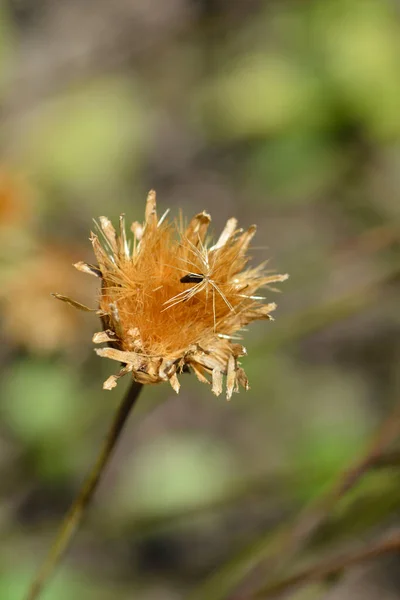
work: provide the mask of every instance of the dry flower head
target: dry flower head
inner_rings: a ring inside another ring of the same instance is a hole
[[[76,354],[82,346],[82,340],[86,333],[86,327],[82,316],[72,311],[66,311],[63,306],[53,302],[50,294],[55,285],[62,286],[67,293],[71,293],[79,287],[81,296],[86,301],[93,296],[94,286],[91,280],[83,282],[78,273],[73,271],[68,265],[82,252],[82,248],[61,246],[41,240],[40,245],[32,245],[20,255],[10,255],[12,260],[7,269],[3,271],[2,285],[0,287],[0,302],[2,314],[3,333],[11,344],[23,347],[37,354],[45,354],[58,351]]]
[[[28,185],[22,176],[5,165],[1,163],[0,168],[0,227],[9,226],[25,225],[30,212],[29,207],[32,200],[32,192]]]
[[[277,306],[273,303],[263,304],[264,298],[255,294],[259,288],[287,279],[288,275],[268,274],[265,270],[265,264],[249,268],[247,250],[256,230],[254,225],[246,231],[238,229],[236,218],[229,219],[218,240],[214,244],[206,237],[211,218],[206,212],[198,213],[185,228],[184,223],[168,222],[166,213],[158,220],[156,209],[156,195],[152,190],[147,197],[144,225],[134,221],[131,227],[133,239],[128,239],[125,228],[125,218],[121,215],[118,233],[106,217],[99,217],[98,233],[92,233],[91,240],[97,262],[95,266],[81,262],[74,265],[77,269],[100,278],[99,309],[90,309],[66,297],[54,294],[58,298],[84,310],[95,310],[101,317],[104,329],[93,337],[94,343],[105,343],[109,346],[95,350],[98,355],[117,361],[123,365],[119,373],[108,378],[103,385],[106,390],[115,387],[118,378],[129,373],[140,383],[155,383],[169,381],[175,392],[179,391],[178,375],[185,370],[193,371],[201,382],[211,383],[214,394],[220,395],[225,377],[227,399],[241,386],[248,390],[248,381],[239,359],[246,354],[245,348],[235,341],[237,332],[253,320],[273,318],[269,315]]]

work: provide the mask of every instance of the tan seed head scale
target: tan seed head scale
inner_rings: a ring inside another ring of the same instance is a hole
[[[247,267],[247,251],[256,229],[254,225],[246,231],[238,229],[236,218],[229,219],[217,242],[212,244],[206,236],[211,217],[205,212],[197,214],[185,229],[184,224],[169,223],[165,214],[159,220],[156,211],[156,193],[150,190],[147,199],[144,225],[134,222],[131,227],[133,243],[126,236],[124,215],[120,217],[118,233],[106,217],[99,217],[98,234],[92,233],[91,240],[98,265],[94,266],[81,262],[74,265],[77,269],[101,278],[102,283],[97,313],[101,316],[104,330],[94,335],[93,343],[107,343],[108,347],[97,349],[97,354],[120,362],[123,366],[117,375],[113,375],[106,380],[103,387],[108,390],[114,388],[118,378],[130,372],[139,383],[156,383],[168,381],[177,393],[180,387],[178,376],[183,370],[193,370],[201,382],[208,383],[211,375],[212,392],[217,395],[221,393],[225,376],[227,399],[241,386],[248,390],[248,381],[238,359],[246,354],[245,347],[233,341],[236,333],[249,323],[258,319],[271,319],[270,313],[277,307],[274,303],[263,304],[264,297],[254,295],[258,289],[287,279],[288,275],[266,274],[265,263],[255,267]],[[54,294],[58,298],[84,310],[92,310],[59,294]]]

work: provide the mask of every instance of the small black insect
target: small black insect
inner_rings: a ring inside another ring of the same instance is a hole
[[[204,280],[204,276],[199,274],[189,273],[181,278],[180,281],[182,283],[199,283],[203,281]]]

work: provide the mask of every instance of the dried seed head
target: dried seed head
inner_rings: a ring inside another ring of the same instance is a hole
[[[73,294],[79,285],[81,299],[91,298],[95,289],[90,280],[82,282],[82,278],[70,266],[71,262],[83,249],[73,248],[43,242],[35,246],[29,246],[28,252],[10,253],[10,267],[2,272],[2,283],[0,290],[3,332],[11,344],[23,347],[37,354],[45,354],[57,351],[76,354],[86,336],[84,317],[74,311],[68,311],[61,305],[53,302],[50,295],[54,285],[62,286],[67,294]]]
[[[133,240],[127,239],[124,217],[120,217],[118,233],[106,217],[99,217],[98,234],[92,233],[91,239],[97,262],[96,266],[78,262],[75,268],[102,279],[98,313],[101,317],[104,330],[93,337],[95,343],[107,343],[108,347],[96,350],[99,355],[118,361],[124,365],[118,374],[110,377],[104,384],[105,390],[114,388],[118,378],[130,372],[137,382],[156,383],[168,380],[175,391],[179,391],[178,375],[184,370],[193,370],[200,381],[212,384],[212,390],[217,396],[221,393],[225,376],[227,399],[241,386],[248,390],[248,381],[238,359],[246,354],[245,348],[233,341],[235,334],[251,321],[259,319],[271,319],[270,313],[277,307],[274,303],[262,304],[264,298],[255,294],[259,288],[287,279],[288,275],[266,274],[264,265],[248,268],[247,249],[256,229],[254,225],[244,232],[237,229],[237,221],[230,218],[216,243],[212,246],[206,236],[211,217],[205,212],[196,215],[186,227],[168,222],[165,215],[157,220],[155,191],[148,194],[144,226],[136,222],[132,224]],[[80,307],[77,303],[58,295],[58,298]]]
[[[11,226],[25,225],[31,214],[30,205],[33,198],[33,193],[28,184],[21,175],[1,164],[0,167],[0,227]]]

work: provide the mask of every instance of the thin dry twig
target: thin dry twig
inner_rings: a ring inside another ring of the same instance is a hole
[[[376,469],[397,468],[400,466],[400,449],[395,449],[388,452],[378,457],[372,466],[372,468]]]
[[[271,583],[258,590],[251,598],[253,600],[264,598],[269,598],[288,590],[296,586],[308,584],[312,582],[323,580],[331,576],[340,574],[343,570],[366,561],[373,559],[388,553],[400,551],[400,531],[381,540],[372,542],[362,549],[328,560],[321,561],[294,574],[280,580]]]
[[[260,560],[248,573],[236,587],[237,593],[231,597],[246,597],[245,594],[251,595],[255,579],[268,565],[268,570],[276,575],[284,571],[293,558],[301,549],[305,548],[308,542],[326,520],[339,501],[348,492],[371,470],[379,466],[379,462],[384,455],[386,450],[400,436],[400,402],[388,417],[384,420],[375,437],[366,451],[351,467],[342,472],[330,490],[306,507],[295,523],[278,531],[276,535],[276,542],[273,546],[272,553],[266,558]]]
[[[76,498],[68,512],[61,526],[54,542],[46,558],[32,583],[25,600],[37,600],[68,547],[84,516],[87,508],[97,488],[102,475],[109,460],[132,408],[136,402],[143,385],[134,381],[123,399],[115,415],[107,436],[94,465],[83,484]]]
[[[285,563],[296,552],[303,547],[327,517],[338,501],[361,480],[364,475],[378,464],[388,446],[397,439],[400,434],[400,402],[385,420],[379,429],[377,434],[364,455],[357,459],[351,467],[342,472],[330,491],[307,508],[289,533],[281,553],[285,558]]]

